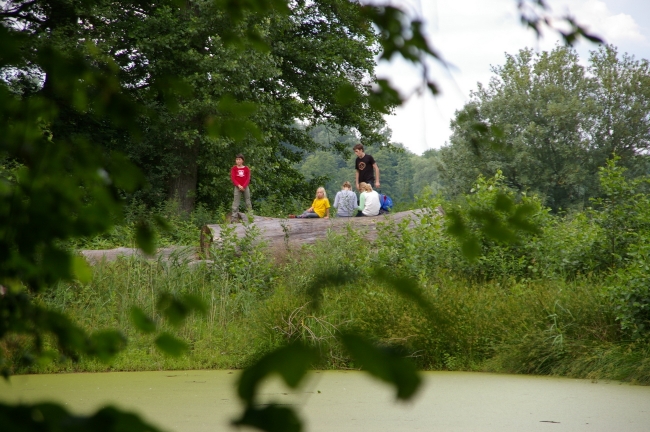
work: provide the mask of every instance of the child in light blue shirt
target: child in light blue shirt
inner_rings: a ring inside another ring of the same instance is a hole
[[[358,205],[357,202],[357,197],[355,193],[351,190],[351,184],[347,181],[345,181],[342,186],[342,190],[337,193],[335,197],[334,206],[337,210],[337,216],[342,217],[351,217],[355,215],[356,209]]]

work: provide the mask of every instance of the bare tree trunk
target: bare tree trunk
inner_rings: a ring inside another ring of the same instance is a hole
[[[175,151],[178,151],[179,163],[177,167],[177,174],[169,180],[169,194],[168,198],[178,202],[180,211],[187,215],[193,211],[195,206],[198,183],[198,158],[201,146],[198,138],[191,142],[184,142],[180,141],[176,143]],[[200,131],[204,122],[203,116],[199,113],[194,113],[187,116],[183,115],[176,117],[175,127],[179,130],[189,131],[194,129],[193,132]],[[184,4],[184,8],[181,12],[184,21],[188,23],[198,14],[198,7],[197,2],[190,0],[185,0]],[[189,102],[182,97],[179,101],[181,105],[185,105]],[[203,47],[205,42],[199,42],[195,48]],[[192,45],[198,42],[190,42]]]
[[[198,176],[198,160],[199,146],[195,142],[190,148],[186,148],[182,153],[178,174],[170,180],[169,194],[169,198],[179,203],[179,210],[186,214],[192,213],[195,205]]]

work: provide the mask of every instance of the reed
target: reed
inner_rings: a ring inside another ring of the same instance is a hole
[[[394,245],[371,245],[352,230],[344,235],[330,235],[325,241],[290,252],[281,262],[265,254],[263,249],[254,246],[254,232],[250,240],[213,250],[211,261],[195,264],[179,259],[151,261],[132,257],[95,265],[92,283],[58,284],[38,300],[65,312],[90,331],[118,327],[129,339],[128,347],[110,366],[84,359],[77,363],[59,362],[35,366],[22,372],[241,368],[285,341],[301,339],[321,348],[321,368],[356,368],[335,338],[341,330],[361,331],[380,344],[401,350],[423,370],[471,370],[559,375],[650,383],[650,345],[642,340],[628,341],[615,317],[601,278],[586,275],[568,280],[555,279],[521,280],[510,278],[488,281],[467,280],[460,273],[442,268],[434,274],[415,271],[407,256],[391,262],[390,273],[417,278],[423,296],[434,305],[434,315],[428,314],[375,274]],[[165,357],[154,348],[151,337],[134,331],[128,312],[135,305],[153,317],[157,324],[190,344],[189,354],[178,358]],[[205,315],[191,315],[180,328],[168,328],[156,311],[156,301],[160,293],[195,294],[207,305]],[[344,275],[335,284],[327,276]]]

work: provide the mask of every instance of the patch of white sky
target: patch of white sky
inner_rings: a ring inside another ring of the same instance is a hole
[[[436,98],[429,93],[416,91],[421,84],[421,71],[404,61],[379,62],[376,76],[389,79],[408,101],[391,115],[385,117],[392,132],[392,141],[403,145],[417,155],[429,149],[439,148],[447,143],[451,132],[450,124],[455,112],[470,100],[470,93],[477,88],[478,81],[486,85],[492,76],[491,67],[504,64],[506,54],[516,54],[519,50],[527,47],[539,51],[553,49],[560,41],[559,35],[550,29],[545,29],[542,38],[538,39],[533,31],[525,28],[520,24],[516,0],[391,0],[391,4],[400,5],[424,21],[426,34],[430,43],[446,61],[446,66],[432,61],[430,75],[442,91]],[[620,53],[626,52],[638,59],[650,59],[650,3],[646,0],[547,0],[552,16],[559,17],[570,15],[590,32],[618,47]],[[575,46],[582,62],[586,64],[589,52],[597,49],[597,45],[582,40]],[[385,3],[377,0],[372,3]]]

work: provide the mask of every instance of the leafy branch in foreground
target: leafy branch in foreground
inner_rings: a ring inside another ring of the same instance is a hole
[[[136,146],[150,131],[149,124],[137,123],[137,119],[153,120],[161,110],[173,115],[184,107],[177,101],[187,96],[183,80],[167,78],[179,75],[180,60],[170,56],[171,69],[153,70],[143,51],[146,46],[131,46],[139,26],[115,35],[115,24],[150,22],[144,19],[155,16],[157,29],[167,28],[165,20],[177,12],[195,24],[192,6],[199,6],[198,2],[165,1],[153,4],[137,1],[92,1],[59,3],[42,0],[12,0],[3,3],[0,13],[0,120],[0,161],[20,164],[15,181],[0,178],[0,285],[4,294],[0,301],[1,339],[22,332],[35,338],[35,356],[46,359],[41,342],[46,334],[55,334],[60,350],[72,357],[89,354],[106,361],[123,347],[123,338],[112,330],[88,336],[63,315],[34,306],[30,296],[57,282],[83,279],[84,265],[61,245],[67,240],[104,233],[122,216],[124,194],[141,192],[146,185],[142,172],[124,156],[110,150],[115,142],[126,136]],[[11,430],[143,431],[156,429],[127,414],[107,408],[91,416],[71,418],[60,406],[44,405],[10,407],[0,404],[0,423]],[[332,8],[344,7],[377,25],[384,54],[388,58],[397,53],[425,69],[426,58],[441,59],[425,40],[420,22],[392,7],[368,8],[354,2],[323,0],[312,3]],[[179,130],[181,154],[192,156],[197,144],[222,139],[221,145],[242,138],[241,130],[223,127],[228,121],[241,126],[252,125],[253,106],[227,99],[223,93],[204,97],[211,108],[221,109],[227,113],[206,126],[198,112],[184,112],[206,135],[197,137],[193,131]],[[404,366],[401,358],[392,355],[372,356],[370,347],[360,353],[364,366],[372,373],[397,385],[399,398],[412,395],[419,381]],[[213,14],[236,20],[252,15],[265,19],[272,15],[286,16],[295,4],[280,0],[221,1],[210,5]],[[284,408],[268,408],[245,423],[275,431],[292,421],[292,414]],[[245,397],[247,408],[253,410],[254,393],[259,377],[284,370],[277,359],[294,352],[280,351],[279,357],[265,359],[270,365],[254,366]],[[400,102],[394,89],[386,82],[380,82],[374,96],[362,101],[378,112],[385,112]],[[235,51],[238,56],[265,50],[262,35],[254,25],[239,29],[235,36],[252,49]],[[181,307],[173,300],[162,302],[161,309],[172,322],[190,310],[201,310],[190,301]],[[148,253],[155,249],[149,225],[142,224],[136,236],[138,246]],[[174,355],[183,351],[182,345],[162,332],[157,339],[158,347]],[[154,332],[150,320],[137,311],[132,316],[141,331]],[[309,353],[298,347],[300,372],[309,366]],[[594,40],[579,27],[565,38],[570,43],[580,34]],[[290,109],[291,119],[304,116],[305,106]],[[312,104],[315,119],[331,116]],[[233,45],[236,38],[224,31],[225,40]],[[301,374],[288,376],[289,384],[299,381]],[[428,90],[438,92],[434,83],[427,79]],[[333,112],[345,107],[339,102],[331,106]],[[145,81],[153,72],[159,72],[153,81]],[[349,345],[359,341],[353,336],[348,336]],[[147,44],[154,32],[145,31]],[[209,34],[210,40],[220,39],[218,34]],[[163,49],[155,54],[169,53],[163,42]],[[540,0],[536,2],[543,10],[546,5]],[[535,18],[524,21],[536,24]]]
[[[550,8],[545,0],[517,0],[521,23],[525,26],[530,28],[536,33],[538,37],[542,37],[544,27],[547,27],[559,33],[566,45],[572,45],[582,37],[593,43],[603,43],[603,40],[595,34],[591,33],[583,26],[578,23],[575,18],[568,14],[558,17],[553,17],[550,13]]]
[[[319,349],[299,341],[294,341],[271,352],[257,361],[243,372],[238,384],[238,393],[245,406],[244,412],[240,418],[233,421],[233,425],[249,425],[268,432],[283,431],[297,432],[302,430],[302,423],[290,407],[281,407],[272,403],[261,406],[257,404],[257,393],[260,385],[269,375],[278,374],[289,387],[296,388],[320,358]],[[363,335],[352,332],[336,332],[335,336],[350,356],[353,363],[372,376],[394,387],[397,399],[407,400],[415,395],[422,381],[413,362],[398,349],[379,345]],[[446,322],[430,301],[424,297],[418,284],[412,278],[390,275],[383,267],[371,270],[372,279],[378,283],[386,286],[413,303],[414,307],[421,308],[429,320],[438,324]],[[325,289],[335,289],[354,280],[355,276],[348,271],[339,271],[329,276],[325,273],[314,278],[315,282],[307,287],[307,294],[311,297],[311,307],[318,310],[322,293]]]
[[[472,190],[472,194],[467,195],[463,203],[447,210],[446,216],[447,222],[447,232],[458,239],[461,243],[463,255],[470,260],[475,260],[482,254],[484,242],[490,241],[505,244],[512,244],[521,242],[522,236],[541,233],[540,228],[533,218],[542,211],[541,203],[535,198],[522,197],[521,202],[517,203],[515,194],[504,185],[504,177],[499,169],[492,179],[480,178]]]
[[[42,403],[31,405],[20,405],[13,407],[0,404],[0,422],[3,426],[3,432],[28,432],[59,431],[75,432],[90,431],[113,432],[157,432],[161,430],[144,422],[143,422],[138,415],[122,411],[113,407],[106,407],[99,410],[94,414],[89,416],[80,416],[74,415],[60,405],[48,403]]]

